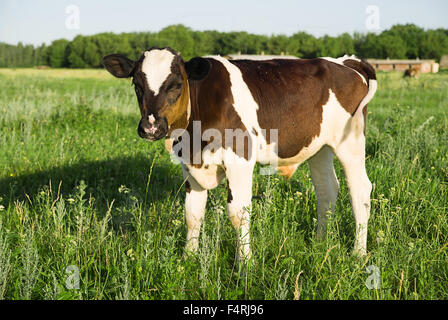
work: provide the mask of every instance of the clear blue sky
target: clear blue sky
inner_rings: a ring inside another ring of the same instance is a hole
[[[336,35],[346,32],[367,32],[366,23],[368,16],[365,9],[370,5],[375,5],[379,10],[379,31],[384,30],[397,23],[414,23],[426,29],[433,28],[448,28],[448,0],[353,0],[325,1],[321,0],[309,1],[273,0],[269,1],[259,0],[208,0],[156,0],[103,0],[0,0],[0,42],[35,44],[48,43],[59,38],[71,39],[78,34],[88,35],[108,31],[116,32],[149,31],[158,31],[168,25],[181,23],[196,30],[243,31],[260,34],[283,34],[290,35],[298,31],[305,31],[319,37],[325,34]],[[67,17],[66,8],[70,5],[76,5],[79,10],[79,29],[67,29],[66,24]]]

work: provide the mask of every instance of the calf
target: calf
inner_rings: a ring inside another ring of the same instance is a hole
[[[304,59],[278,59],[261,61],[243,60],[228,60],[221,57],[197,57],[185,62],[179,54],[170,48],[151,48],[143,53],[137,62],[118,54],[109,55],[103,58],[103,64],[112,75],[121,78],[132,77],[142,116],[137,131],[142,138],[152,141],[164,138],[167,149],[180,161],[186,181],[186,221],[188,227],[186,249],[194,252],[197,248],[201,224],[205,213],[207,190],[215,188],[223,179],[227,178],[228,194],[227,209],[229,217],[238,234],[238,252],[241,259],[250,258],[249,231],[253,170],[256,162],[274,165],[283,175],[290,177],[301,162],[308,161],[317,198],[317,212],[318,218],[317,237],[325,237],[328,212],[334,212],[339,185],[333,166],[334,154],[340,160],[346,175],[356,227],[354,253],[366,255],[367,225],[369,217],[371,185],[365,170],[365,128],[367,103],[372,99],[377,87],[375,72],[369,64],[355,57]]]
[[[418,78],[419,76],[419,68],[415,67],[411,67],[407,69],[406,69],[403,75],[403,78],[409,77],[412,78]]]

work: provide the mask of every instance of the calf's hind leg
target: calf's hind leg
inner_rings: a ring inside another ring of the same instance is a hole
[[[327,220],[327,216],[328,212],[334,213],[339,188],[339,184],[334,170],[334,166],[333,162],[334,158],[334,154],[330,147],[324,146],[320,151],[308,160],[311,176],[317,199],[317,210],[318,222],[316,235],[318,239],[324,239],[326,234]]]

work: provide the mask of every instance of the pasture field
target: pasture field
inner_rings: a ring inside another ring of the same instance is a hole
[[[314,241],[316,222],[316,202],[307,164],[302,164],[289,183],[277,175],[268,176],[256,175],[253,188],[254,196],[251,223],[253,262],[248,268],[240,268],[235,262],[235,233],[225,212],[227,192],[224,184],[210,192],[198,255],[183,259],[186,225],[184,219],[184,189],[181,168],[170,161],[163,142],[147,143],[137,136],[137,127],[140,117],[135,95],[129,80],[118,80],[100,70],[68,70],[2,69],[0,73],[0,298],[5,299],[447,299],[448,292],[448,73],[426,74],[417,79],[402,79],[399,73],[378,73],[379,89],[368,110],[367,145],[367,173],[375,185],[368,234],[368,255],[361,260],[351,255],[354,238],[354,223],[345,179],[340,165],[336,160],[336,170],[341,186],[335,215],[330,219],[327,241]],[[79,288],[76,282],[79,270]]]

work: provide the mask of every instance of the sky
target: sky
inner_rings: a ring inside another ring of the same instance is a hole
[[[313,1],[273,0],[207,0],[160,0],[156,1],[145,0],[0,0],[0,41],[12,44],[22,43],[38,45],[62,38],[70,40],[79,34],[88,35],[104,32],[116,32],[150,31],[156,32],[169,25],[176,24],[183,24],[195,30],[240,31],[266,35],[279,34],[291,35],[296,32],[304,31],[319,37],[326,34],[334,36],[347,32],[351,34],[355,32],[380,32],[396,24],[413,23],[426,29],[448,28],[448,0],[349,0],[329,1],[317,0]]]

